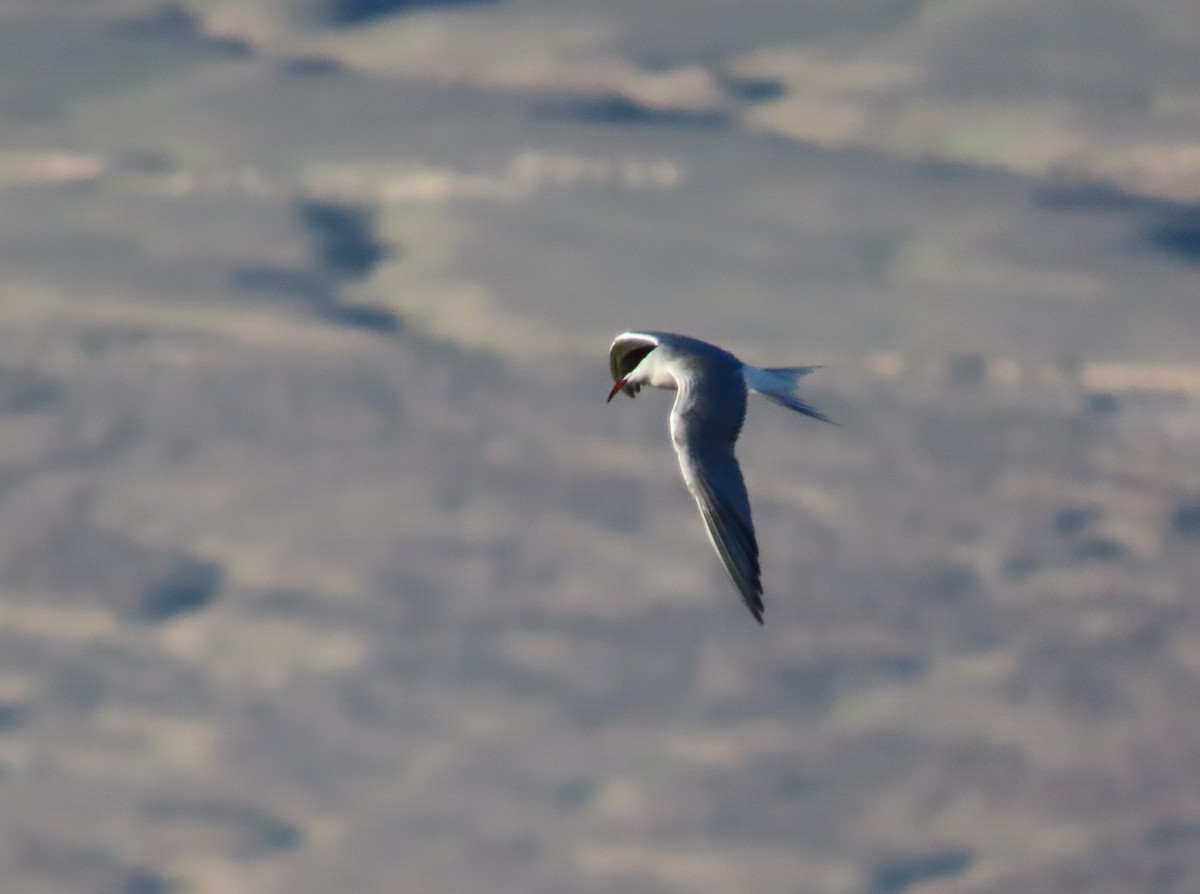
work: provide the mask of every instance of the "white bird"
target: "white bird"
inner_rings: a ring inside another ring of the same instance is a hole
[[[819,367],[760,368],[745,363],[729,352],[701,340],[677,334],[650,331],[621,333],[610,347],[610,368],[615,383],[608,398],[610,402],[619,390],[634,398],[643,385],[678,391],[670,416],[670,432],[686,485],[697,502],[711,542],[750,612],[761,625],[764,609],[758,551],[745,484],[733,450],[745,417],[748,391],[755,392],[783,406],[822,421],[832,421],[795,395],[796,381]]]

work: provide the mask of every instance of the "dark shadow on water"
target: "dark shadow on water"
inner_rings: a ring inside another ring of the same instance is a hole
[[[309,5],[314,9],[318,22],[337,27],[350,27],[364,24],[380,18],[412,12],[491,5],[501,0],[320,0]]]
[[[190,40],[200,38],[203,34],[199,16],[180,3],[165,2],[143,13],[117,19],[112,22],[112,28],[117,32],[136,37],[178,40]]]
[[[235,268],[230,274],[230,285],[237,290],[276,298],[297,299],[314,306],[321,306],[333,301],[333,291],[327,278],[306,269],[260,265],[248,265]]]
[[[134,619],[154,623],[164,621],[179,615],[195,612],[205,607],[217,597],[223,582],[223,568],[219,563],[188,557],[181,557],[172,564],[161,577],[150,581],[143,586],[133,613]]]
[[[677,108],[661,109],[652,108],[620,95],[602,95],[597,96],[537,101],[531,108],[531,115],[535,120],[553,122],[574,122],[621,126],[642,126],[681,127],[693,129],[722,128],[728,124],[728,117],[724,112],[682,110]]]
[[[230,275],[230,284],[234,289],[264,298],[298,302],[321,319],[333,324],[390,335],[399,333],[404,328],[400,315],[386,308],[340,302],[333,278],[326,274],[306,269],[296,268],[248,265],[234,269]]]
[[[1191,264],[1200,264],[1200,204],[1176,201],[1132,194],[1110,183],[1090,182],[1049,184],[1036,190],[1034,195],[1035,201],[1040,207],[1071,212],[1116,212],[1137,215],[1142,223],[1141,232],[1145,244],[1157,251]]]
[[[199,16],[182,3],[164,2],[141,14],[125,16],[111,21],[111,27],[114,33],[137,40],[162,42],[195,48],[208,55],[235,58],[246,58],[254,55],[254,48],[249,42],[240,38],[228,36],[216,36],[206,33]]]
[[[1120,561],[1128,557],[1129,551],[1125,545],[1110,537],[1102,536],[1092,536],[1083,539],[1072,547],[1070,551],[1070,557],[1078,561],[1097,562],[1115,562]]]
[[[19,729],[23,724],[28,713],[28,706],[19,702],[4,701],[0,703],[0,734],[8,733]]]
[[[1151,245],[1164,252],[1191,263],[1200,264],[1200,206],[1188,206],[1169,212],[1148,228],[1147,238]]]
[[[398,334],[403,328],[401,318],[396,314],[386,309],[364,305],[340,304],[330,304],[320,310],[320,316],[330,322],[343,326],[371,331],[382,334]]]
[[[734,99],[744,102],[752,103],[769,101],[778,99],[784,96],[787,92],[786,84],[782,81],[769,78],[743,78],[730,75],[722,75],[719,80],[721,85]]]
[[[1200,539],[1200,497],[1194,497],[1182,501],[1177,504],[1171,516],[1170,527],[1171,532],[1179,536]]]
[[[373,209],[358,205],[351,205],[308,199],[296,203],[296,213],[313,239],[318,264],[333,275],[357,280],[366,276],[391,253],[390,248],[376,238],[376,216]]]
[[[1066,506],[1056,511],[1052,520],[1052,527],[1055,533],[1062,537],[1072,537],[1080,534],[1102,518],[1103,512],[1098,507],[1090,506]]]
[[[1120,403],[1117,397],[1111,393],[1100,392],[1089,395],[1085,404],[1087,412],[1093,415],[1104,416],[1111,415],[1119,411]]]
[[[1155,846],[1164,847],[1170,847],[1179,845],[1200,846],[1200,820],[1190,819],[1177,819],[1163,822],[1156,825],[1148,833],[1146,837],[1148,843]]]
[[[1035,202],[1040,206],[1054,210],[1071,211],[1124,211],[1143,210],[1150,200],[1129,193],[1110,183],[1098,181],[1084,181],[1072,183],[1049,183],[1034,191]]]
[[[224,855],[238,862],[260,859],[279,852],[294,850],[304,843],[303,831],[294,824],[279,817],[250,806],[216,800],[191,800],[184,797],[151,799],[141,807],[142,816],[157,825],[173,825],[183,828],[205,828],[221,834]]]
[[[369,207],[316,200],[300,200],[296,206],[296,212],[305,228],[314,240],[314,249],[319,266],[335,276],[351,279],[359,279],[368,276],[380,262],[392,254],[392,249],[377,238],[375,211]]]
[[[343,63],[336,59],[330,57],[318,55],[300,55],[286,58],[280,62],[280,69],[284,75],[296,77],[327,77],[345,73],[348,69]]]
[[[376,236],[376,210],[369,206],[310,199],[296,201],[295,213],[311,240],[312,263],[298,266],[283,266],[248,264],[234,268],[229,275],[230,286],[238,291],[267,298],[298,302],[327,322],[384,334],[394,334],[402,330],[401,316],[390,310],[367,304],[343,302],[341,287],[348,282],[367,278],[383,260],[395,255],[396,249]]]
[[[99,889],[104,892],[112,892],[112,894],[167,894],[176,889],[175,885],[163,877],[155,873],[141,869],[130,870],[111,887]]]
[[[908,857],[889,858],[878,862],[874,867],[871,874],[872,881],[869,890],[872,894],[898,894],[916,885],[931,881],[950,878],[965,872],[973,862],[972,851],[964,849],[951,849]]]
[[[7,369],[0,366],[0,413],[19,415],[31,413],[50,408],[60,403],[63,396],[63,388],[61,382],[37,371],[26,369]]]

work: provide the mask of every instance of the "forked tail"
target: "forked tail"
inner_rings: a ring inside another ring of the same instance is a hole
[[[796,385],[799,379],[820,368],[819,366],[772,368],[760,368],[747,364],[743,364],[744,375],[749,389],[785,407],[819,420],[836,424],[821,412],[800,399],[796,393]]]

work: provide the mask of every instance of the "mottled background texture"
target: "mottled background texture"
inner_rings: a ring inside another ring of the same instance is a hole
[[[1191,894],[1200,891],[1200,9],[1185,0],[6,0],[0,3],[0,888],[21,894]],[[666,438],[667,393],[605,403],[611,337],[629,328],[675,329],[715,341],[760,365],[824,364],[803,391],[840,429],[753,402],[741,450],[764,558],[766,628],[746,614],[712,554]]]

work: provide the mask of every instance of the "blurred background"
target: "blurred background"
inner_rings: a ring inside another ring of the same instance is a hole
[[[484,892],[491,894],[911,894],[1200,891],[1200,15],[1193,0],[235,0],[5,0],[0,5],[0,872],[6,891],[57,894]],[[715,341],[759,365],[825,364],[802,389],[841,429],[753,401],[740,449],[763,552],[766,628],[746,614],[710,549],[667,438],[668,393],[605,404],[611,338],[637,327],[682,331]]]

